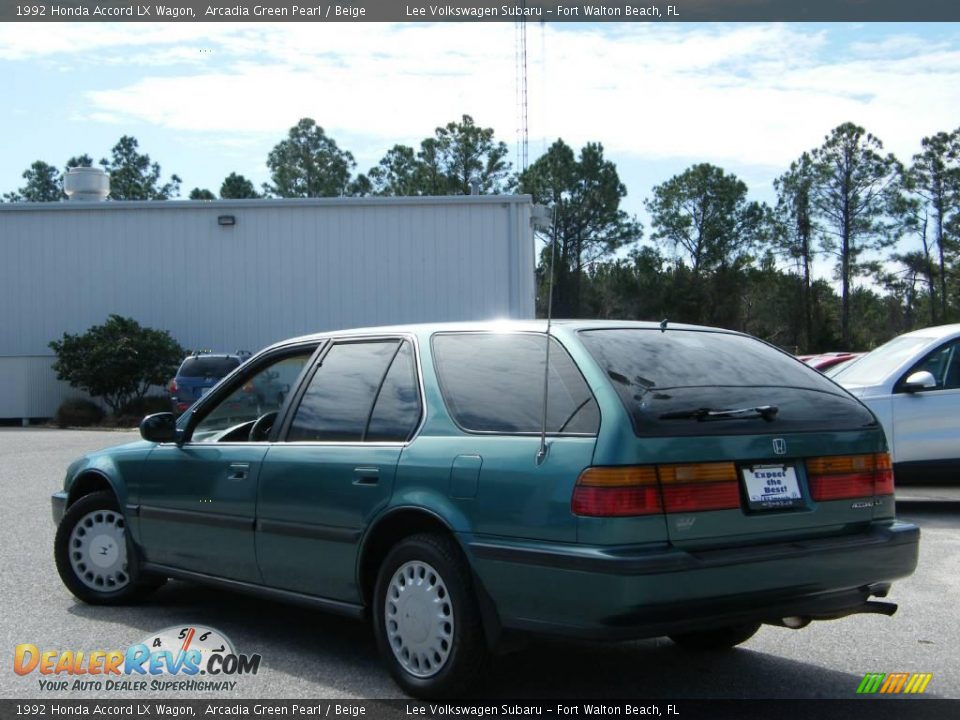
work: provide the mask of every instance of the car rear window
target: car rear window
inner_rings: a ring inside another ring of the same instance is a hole
[[[212,357],[198,356],[188,358],[183,362],[178,372],[178,376],[187,377],[222,378],[239,366],[240,362],[238,358],[232,357]]]
[[[744,434],[771,432],[856,429],[876,424],[872,416],[862,405],[809,366],[753,338],[730,333],[686,330],[632,329],[581,330],[579,337],[612,384],[630,415],[637,436]],[[776,414],[749,411],[766,406],[776,406]],[[745,411],[731,416],[707,415],[730,410]]]

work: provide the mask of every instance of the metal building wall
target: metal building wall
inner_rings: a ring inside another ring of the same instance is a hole
[[[528,318],[534,315],[534,249],[529,196],[481,196],[429,198],[365,198],[294,200],[16,204],[0,206],[0,302],[0,376],[27,383],[17,391],[0,391],[0,417],[49,417],[65,391],[50,387],[51,374],[34,367],[38,357],[50,361],[49,342],[67,332],[80,333],[113,313],[133,317],[143,325],[169,330],[184,347],[219,351],[256,350],[272,342],[299,334],[355,326],[504,317]],[[221,214],[235,217],[234,226],[218,225]]]

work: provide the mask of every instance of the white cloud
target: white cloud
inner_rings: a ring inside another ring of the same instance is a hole
[[[589,140],[601,140],[611,153],[658,159],[675,158],[781,168],[803,151],[817,144],[831,128],[848,119],[864,125],[896,152],[909,158],[923,135],[954,127],[960,102],[960,47],[943,41],[929,43],[915,33],[892,33],[876,43],[854,42],[837,52],[838,31],[775,24],[690,26],[639,23],[587,28],[556,25],[528,26],[531,147],[560,136],[576,147]],[[89,119],[137,122],[214,137],[280,135],[303,115],[313,117],[332,134],[347,134],[358,144],[383,151],[397,141],[416,143],[435,127],[468,112],[510,144],[516,138],[517,116],[514,24],[320,24],[86,24],[0,25],[0,60],[72,61],[85,68],[125,65],[140,67],[141,79],[87,92]]]

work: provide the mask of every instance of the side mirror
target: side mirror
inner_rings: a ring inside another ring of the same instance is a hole
[[[933,375],[928,371],[918,371],[907,377],[903,384],[903,389],[907,392],[916,392],[920,390],[932,388],[936,387],[936,381]]]
[[[175,442],[178,436],[175,417],[172,413],[166,412],[149,415],[145,417],[141,422],[139,426],[141,437],[148,441],[158,443],[166,443]]]

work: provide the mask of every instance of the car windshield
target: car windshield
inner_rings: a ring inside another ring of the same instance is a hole
[[[222,378],[228,374],[240,364],[239,359],[234,357],[196,356],[187,358],[181,366],[177,376],[184,377]]]
[[[930,338],[914,336],[900,336],[875,349],[844,368],[834,376],[834,380],[844,385],[851,386],[862,386],[875,385],[882,382],[899,366],[907,359],[913,356],[930,342]]]

